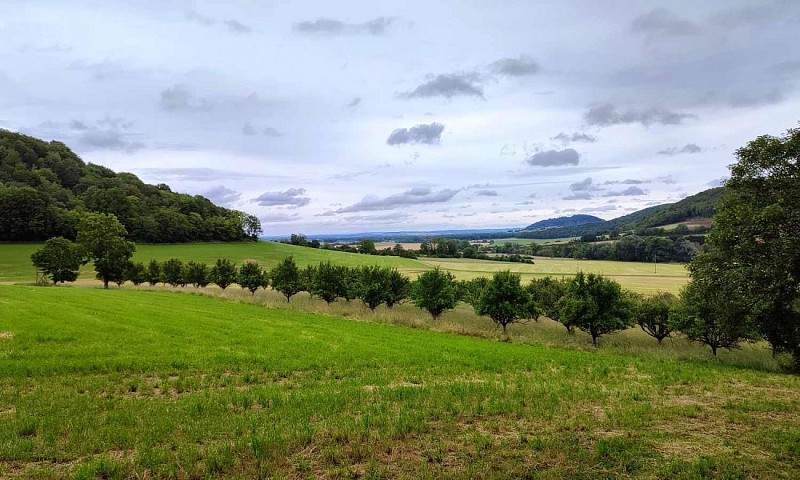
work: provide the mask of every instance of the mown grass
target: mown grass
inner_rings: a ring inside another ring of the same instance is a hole
[[[800,465],[800,378],[710,363],[619,355],[608,350],[586,351],[515,344],[277,309],[203,296],[137,289],[45,288],[0,285],[0,476],[26,478],[149,478],[257,477],[554,478],[796,478]]]
[[[368,265],[379,265],[395,267],[412,278],[423,271],[438,266],[450,270],[458,279],[469,279],[481,276],[491,276],[493,272],[507,269],[521,274],[526,283],[531,279],[549,275],[556,276],[573,275],[579,271],[604,274],[618,281],[626,288],[643,293],[653,293],[659,291],[677,292],[688,281],[688,273],[682,264],[658,264],[654,273],[654,264],[638,262],[592,261],[565,259],[536,258],[534,265],[483,260],[422,258],[418,260],[395,257],[372,256],[300,247],[274,242],[259,242],[255,243],[200,243],[159,245],[139,244],[133,260],[145,262],[154,259],[161,261],[176,258],[186,261],[191,260],[213,264],[217,258],[228,258],[237,263],[247,259],[256,260],[270,269],[286,256],[293,255],[299,265],[317,264],[329,260],[334,264],[351,266]],[[35,278],[35,270],[30,261],[30,255],[42,245],[31,243],[27,244],[0,244],[0,282],[32,282]],[[95,277],[90,264],[81,269],[81,282]]]

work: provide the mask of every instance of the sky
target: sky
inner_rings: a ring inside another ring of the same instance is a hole
[[[800,1],[660,1],[430,1],[113,1],[0,0],[0,124],[2,128],[65,143],[86,161],[134,173],[147,183],[167,183],[176,191],[203,195],[219,205],[258,215],[266,235],[448,229],[522,227],[541,219],[580,213],[611,219],[651,205],[675,201],[724,182],[736,149],[762,134],[780,135],[800,121]]]

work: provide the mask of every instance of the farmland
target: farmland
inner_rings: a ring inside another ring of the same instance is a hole
[[[42,288],[0,285],[0,476],[24,478],[48,477],[110,478],[137,477],[325,477],[506,478],[514,476],[566,477],[715,478],[791,478],[800,468],[800,379],[758,368],[746,369],[703,361],[675,361],[667,357],[638,357],[607,350],[588,351],[509,343],[352,320],[193,295],[128,288],[106,291],[93,288]]]
[[[649,293],[661,290],[676,293],[688,279],[684,266],[679,264],[659,264],[655,273],[653,264],[634,262],[595,261],[564,259],[536,258],[534,265],[480,260],[423,258],[416,260],[396,257],[363,255],[293,246],[274,242],[258,242],[254,243],[197,243],[164,245],[138,244],[133,260],[145,262],[151,259],[163,261],[174,257],[185,261],[192,260],[211,264],[218,258],[228,258],[236,262],[248,259],[256,260],[270,269],[283,258],[292,255],[300,266],[329,260],[333,263],[346,266],[369,265],[381,265],[393,267],[412,277],[423,271],[438,266],[450,270],[458,279],[468,279],[480,276],[489,276],[496,271],[508,269],[521,274],[524,280],[550,275],[557,276],[572,275],[581,270],[588,273],[601,273],[617,280],[625,287],[641,293]],[[35,277],[35,271],[30,262],[30,256],[41,244],[0,244],[0,282],[31,282]],[[89,264],[82,269],[80,277],[84,280],[95,277]]]

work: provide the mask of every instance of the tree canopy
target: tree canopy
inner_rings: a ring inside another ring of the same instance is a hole
[[[117,173],[103,166],[85,163],[64,144],[56,141],[47,142],[28,136],[0,129],[0,212],[0,241],[25,241],[44,240],[57,236],[75,240],[81,211],[114,214],[125,228],[129,239],[151,243],[201,241],[238,241],[256,238],[261,231],[260,221],[254,216],[216,206],[204,196],[173,193],[167,185],[148,185],[131,173]]]

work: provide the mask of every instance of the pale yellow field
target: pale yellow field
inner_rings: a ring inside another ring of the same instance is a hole
[[[469,279],[490,275],[494,272],[508,270],[521,274],[523,281],[548,276],[570,276],[580,271],[587,273],[598,273],[614,279],[626,288],[639,293],[654,293],[658,291],[666,291],[677,293],[688,280],[688,272],[683,264],[659,264],[632,262],[555,259],[536,257],[533,265],[527,264],[465,259],[438,259],[420,258],[419,262],[434,267],[438,266],[450,271],[459,279]]]

